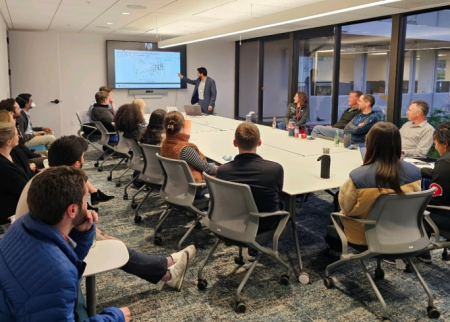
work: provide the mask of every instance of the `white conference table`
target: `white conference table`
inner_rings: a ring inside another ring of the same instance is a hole
[[[189,116],[193,123],[208,126],[222,131],[231,130],[235,130],[238,124],[242,123],[242,121],[227,118],[218,116],[209,115],[207,116]]]

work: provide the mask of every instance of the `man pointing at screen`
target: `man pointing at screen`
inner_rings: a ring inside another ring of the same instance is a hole
[[[194,91],[191,100],[191,104],[198,103],[201,107],[202,112],[206,114],[213,114],[217,92],[216,87],[215,81],[211,78],[207,76],[207,71],[205,67],[201,67],[197,69],[197,74],[198,78],[196,80],[192,80],[188,78],[183,76],[182,74],[177,74],[180,78],[185,80],[189,84],[195,85]]]

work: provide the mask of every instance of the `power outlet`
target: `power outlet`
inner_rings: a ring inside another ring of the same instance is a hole
[[[71,126],[76,126],[75,121],[71,121],[70,125],[71,123]]]

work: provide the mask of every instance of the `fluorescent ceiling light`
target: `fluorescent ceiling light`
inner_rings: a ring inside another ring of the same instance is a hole
[[[114,25],[112,24],[114,23],[110,22],[105,23],[108,25]]]
[[[376,52],[374,53],[369,53],[369,55],[387,55],[387,52]]]
[[[385,4],[402,1],[403,0],[380,0],[372,3],[350,7],[332,11],[300,18],[274,23],[246,29],[218,35],[187,41],[182,41],[178,43],[162,46],[158,45],[158,48],[165,48],[187,44],[209,40],[215,39],[248,32],[288,24],[327,16],[352,11]]]
[[[127,12],[122,12],[123,15],[129,15],[131,13]]]

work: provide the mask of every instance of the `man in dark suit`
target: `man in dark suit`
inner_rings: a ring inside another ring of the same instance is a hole
[[[197,69],[197,74],[198,78],[196,80],[192,80],[188,78],[183,76],[182,74],[177,74],[180,78],[185,80],[186,82],[195,86],[191,101],[191,105],[192,104],[198,103],[201,107],[203,113],[208,114],[213,114],[217,92],[215,81],[211,78],[207,76],[207,71],[205,67],[201,67]]]

